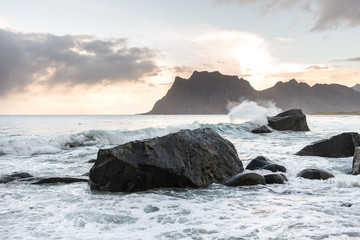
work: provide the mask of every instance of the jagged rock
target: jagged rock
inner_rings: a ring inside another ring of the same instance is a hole
[[[304,115],[301,109],[292,109],[287,111],[286,111],[279,114],[273,117],[268,117],[268,125],[272,128],[281,131],[289,130],[298,131],[310,131],[309,127],[308,127],[306,119],[306,115]]]
[[[353,156],[355,148],[360,146],[360,134],[353,132],[346,132],[348,133],[343,133],[324,140],[318,141],[314,143],[303,148],[303,149],[296,153],[296,155],[305,156],[311,156],[330,157],[334,158],[349,157]]]
[[[88,176],[53,176],[49,177],[45,177],[37,178],[31,183],[34,184],[49,184],[60,183],[64,183],[69,184],[67,183],[84,182],[88,182],[89,178]]]
[[[266,180],[266,184],[284,184],[285,181],[289,181],[288,180],[285,174],[277,173],[267,173],[262,175],[265,179]]]
[[[325,180],[334,177],[334,175],[327,171],[321,169],[307,168],[309,169],[304,169],[297,173],[297,177],[300,177],[310,179],[320,179]]]
[[[14,172],[13,174],[5,175],[0,178],[0,183],[6,183],[11,182],[17,180],[28,178],[32,178],[34,177],[30,174],[25,172]]]
[[[286,168],[284,166],[277,164],[274,163],[274,162],[263,156],[259,156],[254,159],[250,161],[250,162],[246,167],[246,169],[250,170],[263,169],[269,170],[273,172],[281,171],[282,172],[286,172]]]
[[[272,132],[269,128],[265,126],[261,126],[261,127],[254,129],[250,132],[254,133],[270,133]]]
[[[98,153],[97,159],[90,171],[90,178],[89,182],[92,190],[121,191],[126,191],[131,192],[163,187],[206,187],[213,183],[220,183],[238,173],[243,172],[243,166],[232,143],[222,137],[212,129],[206,128],[207,129],[184,130],[161,137],[140,141],[130,142],[111,149],[100,149]]]
[[[265,178],[261,175],[257,173],[253,172],[249,172],[245,173],[242,173],[238,174],[233,177],[230,178],[223,182],[224,185],[229,186],[241,186],[256,185],[261,184],[265,185],[266,183],[266,182]]]
[[[352,168],[352,175],[356,175],[360,174],[360,147],[356,147],[354,154]]]

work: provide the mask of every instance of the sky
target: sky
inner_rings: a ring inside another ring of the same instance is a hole
[[[193,71],[219,71],[224,74],[243,77],[257,90],[269,88],[279,81],[287,81],[293,78],[311,85],[318,83],[337,83],[351,87],[360,82],[360,0],[184,0],[180,1],[158,0],[31,0],[0,0],[0,114],[28,114],[135,114],[150,111],[155,102],[165,95],[176,77],[189,78]]]

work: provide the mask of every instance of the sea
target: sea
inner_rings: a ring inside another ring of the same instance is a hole
[[[252,159],[261,155],[287,168],[286,176],[290,180],[284,184],[279,184],[238,187],[229,187],[219,184],[214,184],[206,188],[192,189],[163,188],[133,193],[116,193],[92,191],[87,183],[34,185],[22,182],[0,184],[0,239],[133,239],[297,239],[360,239],[360,176],[349,175],[352,165],[352,157],[342,158],[330,158],[293,155],[298,151],[310,143],[345,132],[360,132],[360,116],[326,116],[308,115],[307,120],[311,132],[275,131],[268,134],[253,134],[250,130],[259,126],[258,117],[250,115],[242,118],[240,113],[237,117],[226,115],[173,115],[57,116],[0,116],[0,177],[15,172],[27,172],[36,177],[64,175],[78,176],[88,172],[93,164],[88,161],[96,158],[98,150],[113,147],[130,141],[146,139],[161,136],[184,129],[211,128],[233,143],[244,166]],[[326,180],[310,180],[296,177],[297,172],[305,168],[319,168],[332,172],[336,177]],[[266,173],[268,170],[262,170],[258,173]]]

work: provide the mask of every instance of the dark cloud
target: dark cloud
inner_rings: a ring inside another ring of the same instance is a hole
[[[267,13],[274,10],[279,9],[299,8],[312,13],[316,16],[316,21],[310,31],[319,31],[342,28],[347,27],[354,27],[360,25],[360,0],[266,0],[212,0],[216,4],[237,4],[241,6],[259,3],[260,8],[263,13]]]
[[[345,60],[348,61],[360,61],[360,57],[356,57],[358,58],[352,58]]]
[[[157,74],[158,68],[154,61],[156,54],[154,50],[147,48],[128,47],[126,39],[99,40],[89,36],[57,36],[49,34],[32,34],[16,33],[0,29],[0,96],[12,90],[20,91],[30,84],[35,82],[39,82],[42,76],[48,75],[47,79],[43,80],[42,84],[50,86],[61,84],[75,85],[80,84],[88,85],[121,81],[140,81],[144,76]]]
[[[360,61],[360,57],[357,57],[355,58],[341,59],[333,60],[330,62],[356,62]]]

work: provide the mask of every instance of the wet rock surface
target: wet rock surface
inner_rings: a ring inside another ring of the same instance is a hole
[[[331,173],[325,170],[313,168],[307,168],[309,169],[304,169],[297,173],[297,177],[300,177],[308,179],[318,179],[325,180],[333,177],[335,176]]]
[[[306,115],[304,114],[303,113],[301,109],[293,109],[286,111],[279,114],[273,117],[268,117],[268,126],[276,130],[283,131],[287,130],[298,131],[310,131],[309,127],[308,127],[306,119]]]
[[[334,158],[349,157],[354,156],[355,148],[360,146],[360,135],[355,132],[348,132],[333,136],[328,139],[318,141],[306,146],[295,154],[302,156],[311,156],[330,157]]]
[[[92,190],[119,191],[131,192],[163,187],[206,187],[213,183],[220,183],[229,178],[243,171],[243,166],[232,143],[222,137],[212,129],[206,128],[207,129],[184,130],[161,137],[140,141],[130,142],[111,149],[103,149],[99,150],[97,159],[90,171],[90,178],[89,182]]]
[[[263,169],[269,170],[273,172],[277,172],[278,171],[282,172],[286,172],[286,168],[283,166],[275,163],[266,157],[264,156],[259,156],[254,159],[250,161],[250,162],[246,167],[246,169],[250,170]]]
[[[231,178],[230,178],[223,182],[224,185],[229,186],[242,186],[257,185],[261,184],[265,185],[267,183],[266,182],[265,178],[261,175],[257,173],[253,172],[249,172],[245,173],[242,173],[238,174]]]

